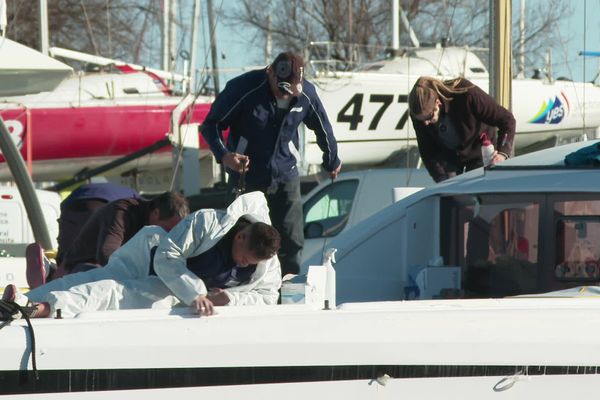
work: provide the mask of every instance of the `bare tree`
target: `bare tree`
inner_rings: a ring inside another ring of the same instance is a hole
[[[413,6],[405,8],[419,37],[426,43],[437,43],[444,39],[458,46],[489,47],[489,2],[478,0],[448,0],[442,1],[424,1],[410,2]],[[530,69],[541,66],[546,52],[550,44],[564,47],[570,38],[561,36],[557,27],[561,21],[573,14],[573,10],[570,3],[560,0],[547,0],[543,7],[537,7],[533,10],[526,10],[526,20],[525,53],[526,63]],[[519,32],[519,9],[513,9],[513,25],[512,30],[513,44],[517,43]],[[513,45],[513,60],[517,59],[521,54],[518,46]]]
[[[75,50],[136,63],[140,63],[144,59],[160,59],[161,36],[160,31],[161,23],[160,0],[142,0],[138,1],[124,0],[49,0],[48,7],[49,41],[51,46],[63,47]],[[39,3],[35,1],[7,1],[8,37],[34,48],[39,48]]]
[[[275,49],[300,51],[312,59],[335,59],[337,68],[346,69],[359,63],[386,56],[391,40],[391,0],[265,0],[259,4],[254,0],[240,0],[234,13],[219,19],[219,23],[253,30],[255,34],[245,35],[253,46],[270,36]],[[48,0],[50,44],[136,63],[159,62],[161,55],[161,0]],[[489,0],[402,0],[402,5],[420,41],[425,44],[439,43],[443,40],[458,46],[489,47]],[[573,13],[570,3],[559,0],[547,0],[544,6],[527,13],[525,47],[526,64],[531,68],[542,66],[548,43],[565,46],[570,38],[560,37],[560,31],[554,27]],[[9,37],[37,49],[39,41],[38,1],[8,1]],[[516,41],[518,33],[518,11],[513,11],[513,37]],[[401,46],[411,46],[407,34],[401,34]],[[519,58],[519,46],[513,46],[513,59]],[[329,46],[313,44],[318,42],[328,42]],[[184,22],[179,24],[182,30],[187,29]],[[182,6],[179,13],[188,8]]]
[[[561,21],[568,18],[573,15],[573,7],[571,3],[559,0],[550,0],[545,3],[543,8],[538,8],[534,10],[527,10],[525,34],[525,60],[529,70],[543,66],[546,53],[550,47],[567,48],[569,43],[573,38],[572,33],[570,36],[564,37],[558,28]],[[513,9],[513,43],[517,43],[518,35],[518,19]],[[521,55],[518,46],[513,46],[513,59],[517,59]]]
[[[295,0],[289,1],[271,0],[256,8],[256,2],[251,0],[242,0],[242,5],[230,20],[232,24],[241,24],[257,30],[260,38],[266,40],[267,35],[271,36],[275,48],[306,52],[312,42],[326,42],[335,43],[329,50],[329,57],[343,62],[341,67],[347,67],[364,53],[375,57],[378,48],[383,49],[389,41],[390,29],[382,29],[382,25],[389,24],[389,1],[377,0],[355,0],[339,1],[317,0]],[[319,51],[325,48],[312,47],[313,56],[325,56]],[[268,15],[272,16],[272,23],[269,28]],[[358,48],[355,44],[362,45]]]
[[[345,68],[365,57],[383,57],[385,48],[391,44],[391,0],[351,0],[339,1],[317,0],[270,0],[258,7],[254,0],[242,0],[242,5],[236,13],[228,18],[233,24],[240,24],[255,29],[259,37],[264,39],[270,34],[275,48],[305,52],[311,42],[338,42],[329,49],[329,57],[340,61],[339,66]],[[443,40],[454,45],[476,47],[489,47],[489,1],[473,0],[403,0],[402,5],[407,14],[413,29],[423,44],[439,43]],[[573,13],[568,3],[561,0],[548,0],[543,7],[527,14],[525,46],[527,65],[540,66],[549,43],[566,43],[569,38],[562,38],[555,28],[560,21]],[[518,35],[518,20],[515,16],[513,20],[513,38]],[[401,34],[401,45],[410,46],[407,34]],[[323,54],[313,48],[310,55],[322,58]],[[518,46],[513,46],[513,59],[518,58]],[[267,21],[269,15],[272,19],[270,30]],[[350,46],[350,42],[363,47]]]

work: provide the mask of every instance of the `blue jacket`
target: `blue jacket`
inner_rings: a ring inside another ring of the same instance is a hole
[[[337,152],[337,145],[331,125],[313,84],[304,79],[302,95],[291,100],[289,110],[284,116],[281,125],[277,124],[277,104],[268,82],[266,70],[254,70],[241,75],[229,81],[224,89],[216,98],[201,128],[203,135],[219,163],[226,152],[238,152],[248,155],[250,159],[250,168],[246,177],[246,182],[253,185],[269,187],[273,183],[285,182],[298,175],[297,164],[299,144],[298,127],[302,122],[317,134],[317,142],[323,153],[323,166],[328,172],[336,169],[340,163]],[[242,136],[248,141],[245,151],[239,151],[237,146]],[[226,144],[223,143],[222,130],[230,129]]]

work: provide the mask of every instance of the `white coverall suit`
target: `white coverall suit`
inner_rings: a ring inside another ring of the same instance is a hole
[[[63,317],[71,317],[81,312],[88,311],[147,308],[167,308],[181,302],[190,306],[198,295],[207,295],[207,289],[203,281],[187,268],[186,260],[210,249],[232,228],[241,216],[253,222],[262,222],[270,224],[269,211],[264,195],[258,191],[239,196],[226,210],[203,209],[187,216],[168,233],[158,226],[147,226],[142,229],[124,245],[112,254],[105,267],[68,275],[26,293],[27,298],[35,302],[48,302],[51,307],[51,316],[55,315],[57,309],[61,309]],[[281,272],[279,259],[275,256],[267,260],[260,262],[248,283],[224,289],[232,305],[276,304],[281,283]],[[154,268],[156,276],[149,275],[151,249],[158,245],[154,258]]]

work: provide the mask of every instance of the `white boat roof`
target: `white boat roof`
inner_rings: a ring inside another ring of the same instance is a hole
[[[574,143],[534,152],[507,160],[497,166],[488,169],[480,168],[439,183],[408,196],[379,213],[375,217],[389,212],[394,213],[394,209],[404,208],[419,201],[424,198],[437,195],[446,195],[480,193],[536,193],[559,192],[566,193],[570,192],[597,193],[600,189],[596,183],[600,181],[600,168],[590,168],[572,167],[565,165],[564,160],[565,156],[582,148],[600,143],[600,140]]]
[[[461,76],[469,78],[488,78],[489,74],[485,66],[479,57],[467,48],[457,47],[438,47],[434,48],[421,48],[413,49],[401,55],[389,60],[382,60],[364,65],[357,70],[363,72],[373,72],[383,74],[409,74],[417,76],[441,76],[454,77]]]
[[[582,148],[600,143],[600,140],[579,142],[543,150],[516,157],[489,169],[480,168],[443,182],[423,191],[423,197],[436,193],[445,194],[468,193],[495,193],[518,192],[599,192],[599,187],[592,183],[600,180],[600,168],[567,166],[564,161],[565,156]]]
[[[518,166],[525,167],[548,166],[561,166],[566,167],[564,160],[567,155],[580,149],[589,146],[599,143],[600,141],[596,140],[591,141],[582,141],[564,145],[557,146],[508,159],[498,166],[507,166],[511,167]]]

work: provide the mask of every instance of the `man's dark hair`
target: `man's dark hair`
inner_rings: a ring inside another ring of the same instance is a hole
[[[250,228],[249,249],[253,252],[254,256],[262,260],[266,260],[276,255],[279,250],[281,240],[279,232],[272,226],[261,222],[257,222],[252,224]]]
[[[168,191],[152,199],[150,209],[159,209],[159,219],[163,220],[177,216],[183,219],[188,215],[190,211],[187,199],[183,195],[178,192],[170,192]]]

